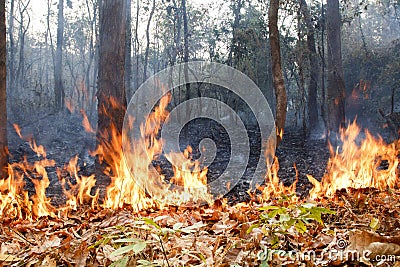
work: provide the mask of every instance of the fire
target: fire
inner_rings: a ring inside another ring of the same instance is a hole
[[[78,205],[82,205],[90,202],[92,209],[97,202],[99,195],[99,190],[97,189],[94,194],[91,194],[92,189],[95,187],[96,180],[94,174],[88,177],[84,176],[79,176],[78,173],[79,169],[78,164],[78,157],[76,156],[70,160],[66,168],[71,178],[75,179],[76,183],[74,184],[70,181],[66,181],[64,177],[61,172],[58,172],[58,176],[61,182],[62,188],[63,186],[63,191],[67,198],[66,205],[69,209],[77,210]],[[66,187],[68,184],[69,190]]]
[[[324,196],[332,197],[337,190],[348,188],[375,188],[380,190],[384,190],[388,188],[395,188],[398,184],[397,168],[399,163],[397,142],[386,144],[381,137],[375,138],[369,131],[365,130],[365,139],[358,146],[358,138],[361,131],[355,121],[349,125],[347,129],[342,129],[340,133],[341,137],[342,147],[335,148],[330,145],[330,158],[328,162],[327,172],[323,177],[321,182],[319,182],[311,176],[307,176],[309,180],[314,186],[309,195],[313,198]]]
[[[103,144],[92,154],[112,164],[104,171],[112,180],[106,189],[102,207],[108,209],[118,209],[128,206],[135,211],[172,204],[177,205],[199,203],[213,203],[213,198],[207,187],[207,168],[203,168],[199,162],[191,158],[192,148],[188,146],[184,152],[177,151],[164,155],[172,163],[174,174],[169,181],[153,167],[153,160],[163,153],[163,140],[158,136],[162,126],[167,120],[169,114],[166,108],[172,97],[168,94],[161,99],[159,104],[140,127],[141,136],[136,140],[132,140],[128,147],[123,147],[123,140],[129,140],[124,131],[122,138],[116,128],[111,129],[112,138],[104,138],[110,142]],[[39,160],[32,164],[26,160],[10,164],[8,178],[0,180],[0,216],[4,218],[31,220],[44,216],[55,217],[64,215],[70,211],[89,204],[92,209],[99,206],[99,190],[96,186],[96,177],[79,175],[78,156],[73,158],[62,168],[56,167],[54,160],[48,159],[44,147],[35,143],[32,138],[23,137],[19,125],[13,125],[20,138],[28,141],[32,150],[36,153]],[[362,130],[354,122],[341,131],[341,148],[330,147],[331,156],[329,160],[327,172],[320,183],[311,176],[307,176],[314,187],[310,192],[311,198],[332,197],[337,190],[349,188],[364,188],[371,187],[383,190],[397,187],[399,183],[397,170],[399,162],[398,157],[398,143],[387,144],[380,138],[376,138],[366,130],[364,139],[359,146],[357,138]],[[266,176],[266,185],[262,188],[261,201],[266,201],[271,198],[289,194],[292,201],[297,201],[296,191],[297,175],[296,180],[291,186],[287,187],[279,180],[278,173],[279,166],[278,158],[266,155],[267,160],[272,160],[271,169]],[[56,169],[66,200],[64,206],[56,208],[45,194],[50,182],[48,171],[49,166]],[[35,190],[30,196],[26,188],[26,180],[31,180]],[[87,131],[94,132],[87,118],[83,113],[83,122]],[[133,124],[133,118],[128,118],[129,125]]]
[[[294,166],[296,169],[296,179],[293,184],[289,186],[285,186],[280,180],[278,176],[279,164],[278,158],[274,156],[274,160],[269,172],[267,173],[266,180],[266,184],[262,191],[262,201],[266,201],[273,197],[281,197],[282,195],[291,196],[292,201],[297,201],[297,196],[295,195],[296,191],[296,187],[298,179],[298,175],[296,165]]]
[[[178,205],[184,204],[190,202],[212,202],[212,196],[208,193],[206,176],[207,172],[206,168],[202,169],[198,161],[192,161],[189,157],[190,147],[182,154],[182,152],[175,152],[165,156],[173,165],[174,174],[169,183],[165,181],[165,177],[159,174],[155,169],[150,167],[153,160],[157,158],[162,152],[163,140],[157,138],[163,124],[167,119],[169,114],[166,108],[171,99],[171,95],[168,94],[161,98],[160,103],[148,117],[145,124],[140,126],[141,138],[132,141],[128,147],[123,147],[124,151],[121,149],[116,150],[115,148],[122,148],[121,140],[129,140],[125,132],[123,138],[118,138],[118,132],[114,129],[112,133],[110,148],[114,148],[115,153],[111,155],[104,155],[101,146],[97,153],[103,155],[106,161],[115,163],[111,168],[111,184],[108,186],[104,203],[104,207],[109,208],[120,208],[124,205],[129,205],[135,210],[140,210],[154,205],[161,206],[172,203]],[[183,156],[187,159],[182,162],[178,161]],[[129,125],[132,125],[133,118],[129,118]],[[145,195],[147,193],[151,194],[152,199]]]

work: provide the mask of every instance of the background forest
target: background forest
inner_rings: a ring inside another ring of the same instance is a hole
[[[97,123],[97,98],[99,59],[99,11],[101,0],[11,0],[6,2],[7,36],[7,95],[9,121],[20,123],[68,109],[73,112],[84,111],[94,127]],[[268,24],[269,1],[237,0],[228,1],[142,0],[128,2],[126,8],[126,45],[125,78],[126,96],[128,101],[136,90],[148,77],[170,65],[193,60],[205,60],[224,63],[234,67],[248,75],[258,85],[269,101],[271,108],[275,110],[275,98],[271,70],[271,59]],[[396,0],[347,0],[339,2],[342,24],[342,54],[346,94],[346,113],[348,120],[358,115],[358,121],[371,128],[383,126],[372,119],[379,118],[377,111],[380,107],[386,113],[400,109],[395,106],[400,78],[400,2]],[[281,1],[279,9],[279,27],[283,74],[288,97],[286,126],[301,128],[307,133],[322,133],[327,115],[326,97],[327,65],[327,52],[326,5],[320,1]],[[176,103],[193,96],[210,95],[231,104],[237,111],[243,107],[222,90],[211,90],[207,85],[199,89],[179,89],[172,100]],[[318,112],[318,123],[308,119],[311,112]],[[310,77],[318,77],[313,86]],[[315,56],[310,55],[313,47]]]

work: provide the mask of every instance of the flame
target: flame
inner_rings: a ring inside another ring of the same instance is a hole
[[[77,211],[78,204],[82,205],[90,202],[92,209],[97,203],[99,195],[99,190],[97,189],[94,194],[91,194],[92,189],[95,187],[96,180],[94,175],[88,176],[79,176],[78,173],[79,169],[78,164],[78,156],[76,156],[70,160],[66,168],[71,178],[75,179],[76,183],[74,184],[69,181],[67,183],[61,172],[58,172],[58,176],[61,182],[63,188],[64,194],[67,196],[66,207]],[[67,184],[70,190],[66,189]]]
[[[295,195],[296,191],[296,187],[298,180],[298,174],[297,169],[295,164],[296,174],[296,179],[293,184],[289,186],[285,186],[280,180],[278,176],[279,164],[278,158],[275,156],[269,172],[267,173],[266,180],[266,184],[262,191],[262,201],[266,201],[274,197],[280,197],[283,195],[291,196],[291,198],[294,202],[298,200],[297,196]]]
[[[161,99],[159,104],[140,127],[141,136],[136,140],[132,140],[128,147],[123,147],[122,140],[129,140],[127,136],[123,136],[115,127],[111,127],[111,138],[103,138],[110,141],[99,146],[91,155],[98,155],[100,159],[112,164],[105,169],[105,173],[112,179],[106,190],[102,208],[118,209],[129,206],[135,211],[172,204],[176,205],[207,202],[212,205],[213,199],[207,188],[207,168],[203,168],[199,162],[191,158],[192,148],[188,146],[184,152],[172,152],[164,156],[172,163],[174,174],[169,181],[152,167],[154,161],[163,151],[163,141],[159,136],[162,125],[167,121],[169,114],[166,109],[172,95],[168,94]],[[9,174],[7,178],[0,180],[0,218],[33,220],[43,216],[56,217],[85,205],[90,205],[92,209],[99,206],[99,189],[96,189],[96,177],[80,175],[77,155],[62,168],[56,167],[54,160],[48,159],[44,146],[36,144],[32,137],[23,137],[20,126],[14,125],[15,130],[21,138],[28,141],[31,148],[39,158],[35,163],[29,163],[26,158],[21,162],[8,165]],[[341,148],[335,148],[330,145],[330,156],[327,171],[320,183],[310,175],[306,176],[314,186],[310,192],[310,198],[331,197],[340,189],[373,187],[382,190],[399,187],[397,168],[399,164],[399,141],[387,145],[381,137],[376,138],[366,131],[364,140],[359,144],[357,139],[361,131],[355,121],[346,128],[341,130]],[[290,186],[285,186],[278,178],[279,165],[278,158],[268,154],[273,150],[267,143],[266,159],[272,161],[268,166],[272,166],[266,177],[266,184],[262,187],[261,202],[286,195],[293,201],[298,201],[296,190],[298,175],[296,165],[296,181]],[[49,167],[56,169],[66,200],[65,205],[60,208],[54,207],[46,194],[50,181],[47,171]],[[29,195],[26,189],[28,179],[34,185],[34,194]],[[94,132],[83,112],[85,129]],[[128,125],[133,126],[133,118],[129,118]]]
[[[188,157],[191,147],[184,151],[171,153],[166,156],[173,166],[174,174],[169,183],[165,181],[165,177],[159,174],[154,168],[150,168],[152,161],[162,153],[163,141],[157,137],[162,125],[167,119],[169,114],[166,108],[171,99],[171,94],[166,94],[160,101],[159,105],[154,110],[147,118],[145,124],[140,126],[141,138],[134,140],[128,147],[124,147],[124,154],[120,148],[118,153],[111,155],[102,155],[105,157],[113,156],[109,162],[113,162],[116,164],[111,167],[112,171],[111,183],[107,188],[106,196],[104,204],[105,208],[120,208],[125,204],[131,205],[134,210],[139,210],[154,205],[162,206],[166,204],[173,203],[179,205],[184,203],[201,201],[212,202],[212,197],[207,191],[206,168],[202,169],[197,161],[193,161]],[[112,130],[113,138],[109,148],[123,147],[120,141],[124,138],[118,138],[116,129]],[[185,161],[178,161],[179,155],[186,157]],[[153,199],[146,198],[146,192],[150,192]],[[129,140],[126,136],[124,140]],[[129,121],[133,121],[132,117]]]
[[[86,132],[91,133],[96,133],[96,132],[92,127],[90,123],[87,115],[83,109],[80,111],[83,117],[82,124]]]
[[[310,192],[310,197],[315,198],[323,196],[332,197],[337,190],[348,188],[375,188],[381,190],[395,187],[399,181],[396,171],[399,163],[398,156],[397,142],[390,144],[386,144],[381,137],[376,138],[366,130],[365,133],[365,139],[358,146],[357,139],[361,131],[355,121],[349,125],[347,129],[341,129],[340,135],[340,139],[343,144],[341,149],[330,146],[330,158],[328,162],[327,172],[319,182],[311,176],[308,176],[309,181],[315,186]]]

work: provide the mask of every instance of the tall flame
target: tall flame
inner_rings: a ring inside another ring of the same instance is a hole
[[[309,181],[315,186],[310,192],[310,196],[314,198],[325,195],[329,197],[334,195],[337,190],[348,188],[367,188],[369,187],[384,190],[388,188],[394,188],[399,182],[397,174],[397,169],[399,162],[398,156],[399,152],[397,145],[398,141],[390,144],[386,144],[381,137],[376,138],[366,130],[365,137],[360,146],[356,142],[361,130],[354,120],[346,129],[342,129],[340,133],[340,139],[343,144],[341,149],[330,146],[330,158],[328,162],[327,172],[319,182],[311,176],[308,176]]]

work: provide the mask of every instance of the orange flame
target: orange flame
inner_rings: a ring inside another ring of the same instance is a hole
[[[341,129],[341,139],[343,143],[342,149],[330,147],[330,158],[328,162],[327,172],[323,177],[321,182],[319,182],[311,176],[308,176],[309,181],[315,186],[310,192],[311,198],[316,198],[325,195],[329,197],[333,196],[337,190],[348,188],[375,188],[382,190],[395,187],[399,183],[396,171],[399,163],[398,156],[399,152],[396,146],[396,142],[391,144],[386,144],[381,137],[376,138],[367,131],[365,131],[366,138],[357,146],[357,138],[361,131],[355,121],[346,129]]]

